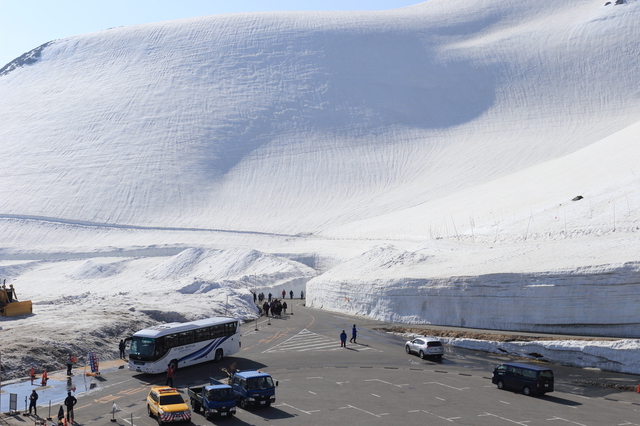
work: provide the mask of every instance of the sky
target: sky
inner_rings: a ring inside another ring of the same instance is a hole
[[[53,2],[49,0],[0,0],[0,68],[17,57],[49,41],[120,26],[126,26],[216,14],[243,12],[317,10],[327,11],[334,10],[381,10],[397,8],[419,3],[421,0],[307,0],[303,2],[290,0],[237,0],[233,1],[209,0],[142,0],[130,1],[120,0],[107,2],[79,0],[66,0]]]

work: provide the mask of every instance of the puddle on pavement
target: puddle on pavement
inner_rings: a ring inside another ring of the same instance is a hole
[[[79,372],[69,377],[57,374],[52,375],[48,380],[46,386],[42,386],[41,379],[37,378],[32,384],[30,380],[19,382],[3,384],[0,390],[0,412],[8,412],[10,407],[10,394],[17,394],[17,412],[28,412],[28,398],[34,388],[38,394],[38,415],[43,418],[56,416],[58,411],[69,391],[75,396],[80,393],[99,388],[100,384],[103,379],[99,376],[88,376]]]

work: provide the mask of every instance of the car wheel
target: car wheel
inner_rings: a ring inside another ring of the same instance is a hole
[[[531,390],[529,386],[524,386],[523,391],[524,394],[528,396],[532,394]]]
[[[218,362],[222,360],[223,358],[223,350],[221,349],[217,349],[215,353],[215,359],[214,357],[215,362]]]
[[[420,349],[419,356],[422,360],[423,359],[425,358],[424,352],[421,350]]]
[[[499,389],[504,389],[504,382],[500,380],[497,383],[498,390]]]
[[[159,415],[158,414],[157,419],[158,426],[162,426],[163,424],[162,419],[161,421],[161,416]]]
[[[410,349],[409,345],[406,345],[405,349],[407,354],[410,354],[411,353],[411,349]]]

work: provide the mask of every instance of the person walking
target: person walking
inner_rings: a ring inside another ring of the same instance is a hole
[[[167,373],[166,386],[174,387],[174,383],[175,371],[173,364],[169,364],[167,369]]]
[[[294,294],[293,290],[290,290],[290,299],[293,299],[294,295]]]
[[[265,314],[265,316],[269,317],[269,310],[270,306],[268,302],[266,300],[263,305],[263,310]]]
[[[284,312],[285,316],[286,315],[286,311],[288,306],[285,300],[282,304],[282,308]]]
[[[346,347],[347,334],[346,333],[344,329],[340,335],[341,347]]]
[[[74,422],[74,410],[73,412],[74,407],[77,403],[77,399],[73,396],[72,396],[70,391],[69,391],[67,396],[64,401],[64,405],[66,406],[67,410],[66,420],[72,422]]]
[[[300,298],[300,299],[304,299],[304,291],[301,291]]]
[[[350,340],[350,342],[357,343],[356,341],[357,333],[356,325],[354,324],[352,328],[352,336]]]
[[[286,292],[283,288],[282,293],[282,298],[285,299],[286,297]]]
[[[120,358],[122,359],[126,359],[125,352],[125,343],[123,339],[122,338],[119,344]]]
[[[29,414],[30,416],[33,408],[34,413],[37,417],[37,408],[36,406],[38,398],[38,395],[35,389],[34,389],[29,397]]]

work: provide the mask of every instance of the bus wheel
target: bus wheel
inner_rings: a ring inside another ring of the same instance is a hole
[[[177,371],[178,367],[178,363],[177,360],[172,360],[169,364],[172,368],[174,372]]]
[[[214,360],[217,362],[221,361],[223,358],[223,350],[221,349],[217,349],[216,351]]]

